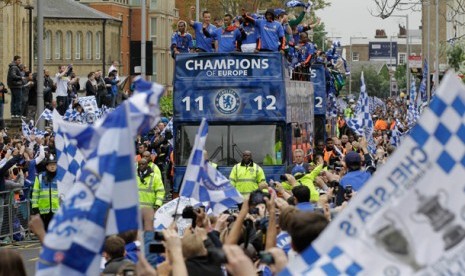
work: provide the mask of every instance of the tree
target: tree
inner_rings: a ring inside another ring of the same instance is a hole
[[[394,76],[397,82],[398,89],[401,90],[406,90],[406,65],[401,65],[397,66]]]
[[[462,79],[465,83],[465,78],[463,77],[465,74],[465,52],[464,48],[465,46],[465,42],[463,39],[457,41],[452,45],[449,46],[447,50],[447,54],[449,66],[455,70],[459,75],[460,76],[462,76]]]
[[[212,15],[212,18],[221,17],[228,12],[234,16],[242,14],[242,8],[244,8],[249,12],[255,12],[258,10],[265,10],[268,8],[285,8],[284,1],[280,0],[200,0],[200,11],[206,10],[210,11]],[[185,0],[181,2],[183,5],[176,7],[180,9],[180,14],[186,16],[185,20],[186,19],[191,6],[195,6],[196,0]],[[317,10],[322,9],[330,5],[329,0],[313,0],[313,10]]]
[[[364,72],[364,78],[367,90],[368,96],[375,96],[381,98],[385,98],[389,96],[390,88],[389,74],[387,70],[383,70],[379,73],[371,66],[365,66],[361,68],[361,70],[356,72],[352,72],[353,90],[357,91],[360,87],[361,83],[360,84],[360,79],[362,71]],[[358,89],[353,89],[357,87]]]

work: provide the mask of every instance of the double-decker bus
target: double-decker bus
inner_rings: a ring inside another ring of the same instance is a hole
[[[228,177],[233,166],[242,160],[242,151],[248,150],[252,151],[253,161],[262,167],[268,180],[271,179],[278,180],[280,175],[285,173],[286,166],[292,163],[292,149],[310,144],[314,129],[314,98],[312,82],[298,81],[291,81],[285,66],[285,61],[280,53],[259,53],[255,54],[237,53],[222,54],[218,53],[201,53],[197,54],[180,54],[176,56],[173,93],[174,111],[173,121],[174,133],[174,156],[175,164],[174,191],[177,192],[185,172],[190,153],[194,144],[196,131],[203,117],[207,119],[210,128],[206,144],[209,160],[217,164],[220,171]],[[315,98],[317,107],[322,107],[326,98]],[[325,85],[323,81],[317,85]]]

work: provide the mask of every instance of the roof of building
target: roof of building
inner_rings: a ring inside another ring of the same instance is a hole
[[[54,18],[87,19],[94,19],[101,20],[105,19],[112,20],[121,20],[111,16],[80,3],[73,0],[42,0],[43,5],[42,9],[44,18]],[[37,6],[37,0],[36,3]]]
[[[374,69],[377,73],[378,74],[380,73],[384,66],[387,66],[386,62],[376,61],[355,61],[350,65],[351,71],[352,72],[357,72],[362,70],[362,68],[368,68],[370,67]]]

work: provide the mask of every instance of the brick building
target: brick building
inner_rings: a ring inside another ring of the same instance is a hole
[[[153,44],[153,54],[152,58],[153,74],[150,79],[164,85],[168,90],[172,90],[173,70],[173,61],[170,56],[170,40],[173,30],[173,26],[177,21],[179,17],[178,9],[175,8],[175,0],[146,0],[146,11],[147,15],[146,36],[147,41],[151,40]],[[131,56],[130,49],[130,45],[131,41],[141,41],[141,0],[80,0],[80,2],[109,15],[117,18],[122,21],[120,65],[123,73],[128,74],[130,70],[130,60]]]
[[[73,64],[74,70],[78,76],[85,80],[89,72],[99,69],[106,73],[108,70],[111,60],[119,60],[120,52],[120,37],[122,21],[119,19],[93,9],[72,0],[46,0],[43,7],[44,13],[44,49],[45,67],[49,68],[52,74],[56,73],[58,66],[62,65]]]
[[[407,43],[406,36],[401,29],[398,35],[388,37],[384,32],[384,30],[378,30],[376,35],[372,38],[364,37],[350,37],[350,44],[343,46],[343,50],[346,54],[346,58],[348,62],[369,61],[384,61],[387,65],[392,64],[392,66],[403,65],[408,61],[407,52]],[[422,50],[421,30],[409,30],[410,56],[421,56]],[[389,54],[391,49],[386,49],[387,55],[381,55],[378,57],[373,57],[373,50],[370,57],[370,46],[375,47],[381,45],[390,48],[392,44],[392,56]]]

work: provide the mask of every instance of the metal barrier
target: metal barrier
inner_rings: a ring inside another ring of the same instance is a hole
[[[21,189],[17,189],[1,192],[0,193],[0,238],[5,243],[29,239],[29,234],[28,223],[30,218],[31,204],[30,206],[29,188],[23,188]]]

